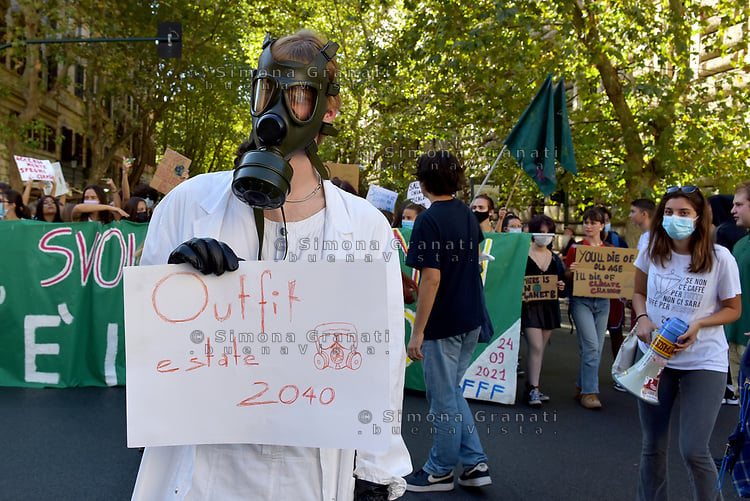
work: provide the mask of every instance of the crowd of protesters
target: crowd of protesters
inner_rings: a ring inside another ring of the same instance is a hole
[[[575,295],[572,285],[579,251],[584,246],[628,248],[628,243],[612,226],[612,213],[608,207],[592,206],[583,211],[580,224],[562,227],[547,215],[499,207],[488,194],[479,194],[468,207],[453,196],[460,186],[459,179],[432,179],[444,166],[430,163],[422,175],[431,208],[406,200],[392,214],[384,213],[393,227],[411,231],[412,247],[416,239],[445,239],[448,226],[455,228],[457,239],[481,240],[483,235],[525,232],[532,234],[526,265],[526,276],[551,275],[558,288],[558,299],[522,303],[521,328],[525,340],[524,367],[527,377],[521,400],[529,406],[540,407],[555,397],[541,392],[543,358],[554,329],[561,327],[561,302],[566,305],[577,334],[580,360],[575,391],[571,392],[585,409],[601,409],[599,371],[605,339],[609,335],[613,358],[623,340],[623,329],[637,329],[641,352],[647,351],[651,334],[671,312],[657,310],[653,297],[665,293],[659,279],[664,273],[709,284],[706,300],[685,312],[691,326],[678,343],[673,360],[663,372],[659,406],[643,403],[639,407],[644,436],[638,494],[638,499],[657,499],[667,491],[663,462],[668,446],[669,420],[676,394],[681,395],[682,449],[698,499],[713,493],[717,474],[706,445],[721,404],[739,404],[734,376],[747,374],[747,362],[741,359],[747,341],[745,323],[740,317],[740,291],[750,275],[741,268],[746,262],[750,223],[750,182],[740,185],[734,198],[723,194],[706,198],[696,186],[670,187],[658,203],[644,198],[632,201],[628,218],[639,235],[634,247],[638,249],[634,298],[611,299]],[[456,329],[449,328],[451,320],[462,316],[450,311],[485,304],[471,293],[483,294],[478,272],[471,282],[461,282],[472,275],[467,267],[478,267],[480,256],[464,255],[462,268],[446,268],[438,255],[431,259],[408,252],[405,263],[422,271],[419,284],[402,272],[406,303],[430,296],[429,309],[417,300],[417,317],[408,352],[412,360],[423,360],[431,412],[440,413],[448,409],[471,417],[458,385],[470,359],[479,337],[481,309],[468,317],[476,319],[458,328],[466,346],[449,347],[445,340],[454,338]],[[0,183],[0,220],[28,219],[51,223],[90,221],[106,224],[118,220],[148,223],[157,196],[154,190],[141,186],[131,193],[127,183],[128,163],[123,163],[122,189],[109,179],[105,186],[89,185],[82,191],[80,203],[70,203],[71,195],[54,196],[55,186],[29,180],[22,193]],[[460,462],[466,466],[457,483],[474,488],[492,483],[481,444],[453,436],[448,442],[437,433],[433,449],[424,466],[406,478],[407,488],[418,493],[453,489],[453,463]],[[336,178],[332,184],[355,195],[356,188]],[[454,350],[459,364],[447,370],[444,360]],[[445,151],[436,157],[451,165],[458,162]],[[458,297],[449,296],[441,287],[454,292],[465,289]],[[459,234],[472,226],[477,232],[472,236]],[[431,279],[430,270],[438,270],[437,279]],[[700,414],[700,419],[690,420],[685,416]],[[615,390],[628,391],[614,381]],[[468,224],[464,211],[473,216]]]
[[[487,234],[495,227],[506,233],[525,231],[533,233],[525,275],[552,275],[557,282],[577,332],[580,363],[574,396],[585,409],[601,409],[599,371],[605,339],[608,333],[614,358],[623,342],[623,329],[628,325],[639,337],[639,354],[648,353],[652,338],[668,318],[680,318],[688,327],[677,339],[672,357],[660,374],[657,405],[639,398],[639,412],[643,436],[637,497],[640,501],[668,498],[667,461],[671,418],[676,398],[680,395],[680,452],[686,465],[695,499],[721,499],[721,494],[716,490],[717,466],[707,447],[721,404],[739,404],[733,373],[742,384],[750,367],[750,356],[741,357],[746,344],[750,315],[741,316],[742,286],[750,277],[747,267],[750,244],[750,183],[739,184],[735,194],[706,197],[697,186],[670,186],[658,203],[644,198],[632,201],[629,218],[640,234],[636,247],[639,251],[635,266],[635,290],[633,298],[592,297],[575,293],[571,286],[578,265],[577,252],[584,246],[628,248],[626,240],[611,227],[612,213],[608,207],[593,206],[583,211],[580,227],[565,226],[554,252],[553,241],[557,225],[544,214],[532,215],[528,221],[506,208],[498,211],[493,199],[486,194],[477,195],[470,206],[482,231]],[[539,390],[543,353],[554,328],[560,327],[559,300],[522,302],[521,327],[527,342],[527,382],[524,397],[528,406],[539,407],[552,398]],[[417,492],[451,490],[453,479],[430,463],[433,455],[423,469],[407,478],[409,489]],[[637,393],[637,389],[627,388],[613,381],[615,389]],[[410,225],[419,233],[423,215]],[[577,237],[582,228],[583,238]]]
[[[153,208],[159,197],[158,191],[146,185],[139,185],[131,191],[128,180],[133,159],[124,159],[121,168],[121,188],[110,178],[104,178],[102,184],[91,184],[85,187],[78,197],[69,193],[57,195],[57,183],[32,180],[25,181],[23,193],[13,190],[8,183],[0,182],[0,220],[17,220],[24,219],[48,222],[74,222],[93,221],[105,224],[115,221],[125,220],[133,222],[144,223],[148,222]]]

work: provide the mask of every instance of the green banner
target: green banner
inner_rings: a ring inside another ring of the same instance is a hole
[[[516,368],[518,355],[523,284],[531,235],[527,233],[487,233],[481,245],[481,251],[495,259],[483,261],[483,275],[486,302],[495,333],[489,344],[479,343],[475,351],[473,363],[467,371],[464,381],[464,395],[470,398],[508,403],[514,403],[516,388]],[[425,391],[424,378],[421,363],[407,359],[405,388]],[[403,271],[417,281],[419,273],[403,264],[411,232],[407,229],[398,229],[393,231],[400,244],[400,260]],[[408,344],[416,309],[416,302],[405,306],[405,325]]]
[[[124,221],[103,226],[94,222],[63,224],[24,220],[20,221],[0,221],[0,341],[0,386],[50,386],[54,387],[123,385],[125,381],[122,280],[122,267],[136,264],[148,226]]]
[[[56,387],[121,385],[125,383],[122,279],[122,267],[136,264],[148,225],[124,221],[104,226],[94,222],[65,224],[30,221],[0,221],[0,323],[0,386],[51,386]],[[473,398],[509,403],[514,399],[523,278],[530,239],[528,234],[490,233],[481,246],[482,252],[495,258],[484,262],[483,278],[487,305],[495,332],[491,343],[478,345],[464,382],[465,396]],[[407,360],[406,388],[424,390],[422,363]],[[418,280],[416,271],[404,265],[410,230],[394,230],[400,245],[400,260],[403,272]],[[405,306],[405,323],[408,343],[416,307],[415,303]]]

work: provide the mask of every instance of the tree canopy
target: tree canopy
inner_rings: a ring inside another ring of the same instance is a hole
[[[159,21],[181,21],[184,37],[182,59],[160,60],[151,44],[80,45],[59,50],[16,44],[13,57],[25,58],[30,97],[47,89],[38,63],[40,55],[53,54],[59,68],[84,63],[86,70],[84,127],[96,166],[88,175],[97,180],[118,152],[132,144],[139,162],[133,179],[168,146],[193,159],[191,173],[232,168],[233,149],[250,134],[249,70],[255,63],[266,31],[278,37],[308,26],[340,43],[339,57],[344,105],[337,120],[340,136],[326,139],[321,148],[325,161],[362,164],[364,170],[360,191],[372,182],[405,194],[418,154],[436,147],[455,151],[471,178],[482,178],[501,150],[506,137],[549,72],[566,80],[569,111],[579,176],[559,173],[558,186],[577,204],[625,205],[634,198],[658,195],[667,185],[693,183],[727,193],[750,174],[750,110],[748,38],[750,8],[747,3],[724,0],[709,2],[672,0],[657,2],[557,0],[535,1],[380,0],[375,2],[336,0],[331,3],[283,0],[272,4],[242,1],[55,0],[59,10],[49,9],[49,2],[19,0],[7,8],[14,20],[3,35],[7,41],[43,36],[64,36],[83,26],[91,36],[154,36]],[[30,105],[21,117],[2,117],[2,139],[21,146],[40,111]],[[500,203],[508,194],[520,169],[510,155],[501,158],[490,182],[500,188]],[[514,205],[541,204],[541,193],[524,175],[514,195]]]

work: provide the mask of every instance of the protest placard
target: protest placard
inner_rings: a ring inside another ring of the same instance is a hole
[[[419,204],[426,208],[429,208],[431,204],[430,200],[424,195],[421,189],[419,181],[416,181],[409,184],[407,195],[407,199],[411,200],[414,204]]]
[[[384,451],[390,438],[383,430],[389,404],[389,338],[385,262],[337,263],[242,262],[238,271],[221,276],[203,275],[185,264],[126,268],[124,279],[128,442],[129,447],[213,443],[255,443]],[[351,277],[356,276],[358,285],[352,283]]]
[[[20,156],[14,156],[15,161],[19,171],[20,175],[22,181],[34,180],[49,181],[55,181],[55,172],[50,161]]]
[[[359,183],[359,176],[360,166],[357,164],[347,164],[327,163],[325,164],[329,171],[331,180],[335,177],[348,182],[358,191]]]
[[[524,277],[523,301],[548,300],[553,299],[557,299],[557,276],[553,275],[530,275]]]
[[[367,192],[366,200],[368,201],[377,208],[383,210],[387,210],[393,213],[398,196],[399,195],[395,192],[373,184],[371,184]]]
[[[188,178],[190,165],[192,160],[184,156],[169,148],[167,148],[162,159],[159,163],[150,184],[151,187],[164,194],[166,194],[183,181]]]
[[[51,194],[56,197],[69,193],[69,189],[67,186],[61,166],[59,162],[53,162],[51,166],[55,174],[55,192]]]
[[[577,268],[574,273],[573,295],[585,297],[614,298],[621,298],[632,299],[635,271],[634,262],[638,253],[637,249],[627,249],[611,247],[596,247],[579,245],[576,250],[576,256]]]

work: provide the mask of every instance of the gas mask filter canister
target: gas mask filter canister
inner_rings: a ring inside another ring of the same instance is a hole
[[[251,111],[252,115],[251,149],[244,153],[234,172],[232,190],[239,199],[254,208],[266,210],[278,208],[283,205],[289,192],[293,171],[288,159],[299,151],[304,150],[322,177],[327,178],[325,168],[317,155],[317,145],[314,139],[320,134],[333,135],[337,133],[333,126],[323,121],[327,108],[327,97],[339,94],[339,85],[329,81],[326,65],[334,57],[339,45],[329,41],[308,64],[291,61],[280,62],[274,59],[271,49],[276,40],[266,36],[257,69],[253,70]]]

